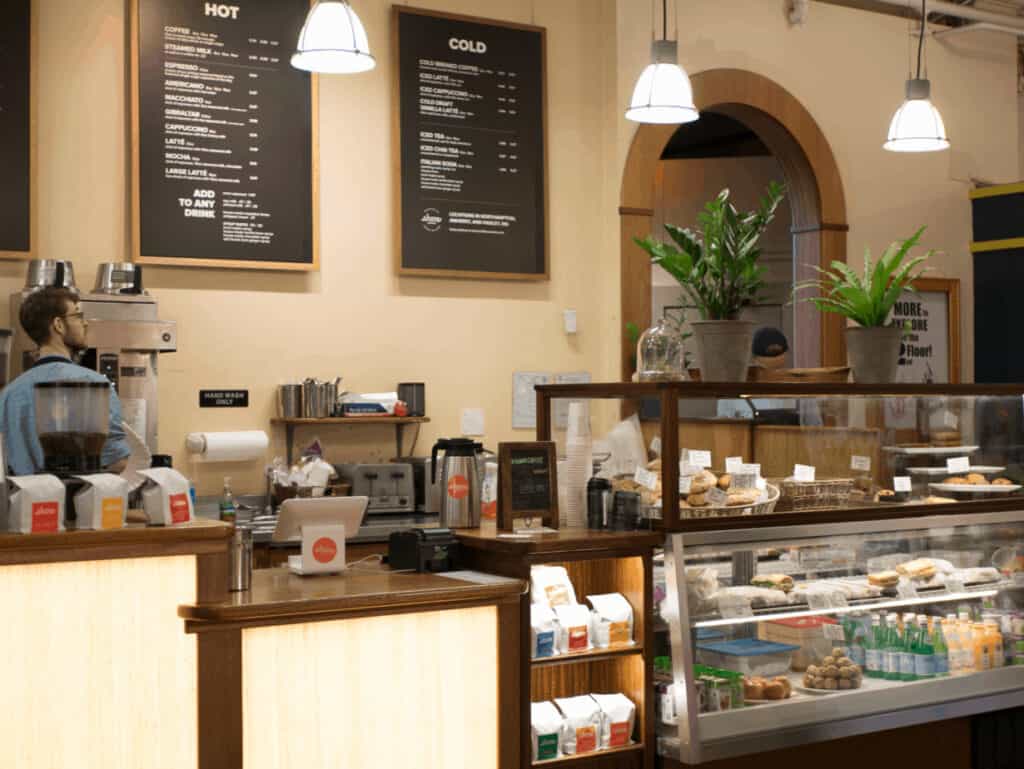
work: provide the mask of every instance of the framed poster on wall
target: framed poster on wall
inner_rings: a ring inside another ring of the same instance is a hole
[[[406,276],[547,280],[549,275],[546,218],[546,138],[545,79],[546,34],[545,29],[393,5],[393,43],[395,51],[395,155],[399,160],[396,184],[398,212],[396,273]]]
[[[31,0],[5,0],[0,5],[0,170],[0,258],[31,259],[34,236],[33,192],[34,188],[35,144],[32,138],[34,104],[33,83],[35,49],[33,31]]]
[[[959,280],[947,278],[918,278],[914,283],[916,291],[904,293],[893,309],[893,322],[907,324],[908,330],[901,344],[898,381],[908,383],[960,383],[960,340],[959,327],[960,317]]]
[[[235,0],[230,4],[168,0],[130,0],[132,135],[132,249],[135,262],[163,265],[311,271],[319,268],[317,78],[289,65],[309,5],[308,0]]]

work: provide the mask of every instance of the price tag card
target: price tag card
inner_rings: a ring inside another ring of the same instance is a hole
[[[654,490],[657,484],[658,476],[654,473],[644,468],[637,468],[634,478],[634,481],[640,485],[650,490]]]
[[[755,483],[756,488],[761,491],[767,491],[767,484],[765,479],[761,477],[758,477]]]
[[[656,456],[660,457],[661,455],[662,445],[660,436],[655,436],[651,441],[649,447],[649,451]]]
[[[801,482],[815,482],[816,471],[815,467],[801,464],[796,464],[794,467],[793,476],[796,481]]]
[[[731,475],[731,481],[730,490],[752,489],[756,488],[756,484],[759,476],[753,473],[737,472]]]
[[[723,618],[732,619],[753,617],[754,613],[751,607],[749,600],[738,596],[722,596],[718,598],[719,613]]]
[[[831,595],[827,592],[821,591],[815,591],[806,593],[808,605],[810,609],[818,611],[831,609],[833,606],[831,599]]]
[[[898,476],[894,478],[894,490],[899,493],[906,492],[910,493],[912,489],[911,484],[911,478],[908,476]]]
[[[822,625],[824,635],[827,640],[841,642],[845,641],[845,635],[841,625],[828,622]]]
[[[679,481],[679,493],[682,495],[689,495],[692,481],[692,476],[687,475],[685,476],[680,476]]]
[[[965,592],[965,585],[962,577],[957,574],[949,574],[945,576],[945,586],[948,593],[953,594]]]
[[[688,457],[689,464],[702,468],[708,468],[712,466],[712,453],[709,451],[698,451],[690,450]]]
[[[947,459],[947,471],[950,473],[966,473],[970,471],[970,459],[967,457],[956,457]]]
[[[900,598],[907,599],[914,599],[918,597],[917,588],[913,581],[905,577],[901,577],[897,585],[897,593]]]
[[[945,427],[952,429],[957,429],[959,421],[957,416],[952,411],[945,411],[943,414],[943,423]]]
[[[681,460],[679,464],[679,471],[680,477],[698,475],[702,470],[702,468],[695,466],[688,462]]]
[[[706,494],[708,502],[713,506],[725,506],[728,501],[728,495],[723,491],[716,487],[712,487]]]
[[[739,468],[743,465],[743,457],[727,457],[725,463],[725,471],[730,474],[739,472]]]
[[[870,472],[871,468],[871,458],[866,456],[854,455],[851,459],[851,469],[855,471],[864,472]]]

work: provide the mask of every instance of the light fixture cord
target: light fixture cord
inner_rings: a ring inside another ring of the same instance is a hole
[[[922,11],[920,25],[919,43],[917,57],[917,79],[921,79],[922,52],[924,39],[925,29],[927,23],[926,0],[922,0]]]

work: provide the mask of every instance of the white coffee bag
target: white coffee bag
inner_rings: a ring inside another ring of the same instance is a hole
[[[592,617],[593,645],[599,648],[614,646],[630,645],[634,643],[633,633],[634,617],[632,608],[628,601],[619,593],[588,595],[587,600],[593,608]]]
[[[634,726],[636,709],[634,703],[627,697],[620,693],[615,694],[591,694],[601,711],[601,722],[600,743],[601,749],[624,747],[631,744]]]
[[[532,603],[547,605],[552,608],[562,605],[576,605],[577,601],[574,589],[565,568],[558,566],[534,566],[531,570],[531,597]]]
[[[562,715],[552,702],[548,702],[531,703],[531,731],[534,761],[549,760],[561,757],[562,753],[561,745],[563,720]]]
[[[557,622],[556,631],[558,652],[563,654],[586,651],[592,649],[590,621],[590,613],[586,606],[576,604],[557,606],[553,609]]]
[[[81,529],[101,530],[123,528],[127,514],[129,489],[129,483],[118,475],[107,473],[75,476],[88,484],[74,495],[73,502],[76,518],[76,528]]]
[[[65,485],[54,475],[32,475],[30,476],[15,476],[8,479],[13,487],[9,497],[8,529],[13,532],[28,533],[50,533],[64,531],[65,505]]]
[[[572,755],[598,750],[601,725],[601,710],[596,701],[589,694],[575,697],[554,699],[564,718],[562,729],[562,749],[565,755]]]
[[[553,656],[558,653],[556,641],[557,625],[557,619],[552,609],[542,604],[531,604],[531,657],[540,658]]]
[[[171,468],[152,468],[138,471],[148,479],[142,491],[144,509],[150,525],[169,525],[186,523],[192,520],[194,513],[189,491],[189,482],[182,474]]]

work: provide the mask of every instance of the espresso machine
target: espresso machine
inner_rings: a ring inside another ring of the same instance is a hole
[[[105,375],[116,387],[122,407],[123,422],[144,439],[151,453],[158,453],[158,354],[176,351],[176,322],[159,320],[157,302],[143,288],[141,267],[133,263],[106,263],[99,266],[92,293],[79,293],[79,299],[88,327],[86,339],[88,346],[78,363]],[[56,260],[32,260],[24,289],[10,298],[12,326],[15,330],[11,353],[11,378],[32,366],[37,356],[35,346],[21,327],[18,319],[22,302],[30,293],[43,287],[57,285],[76,291],[72,262]]]

